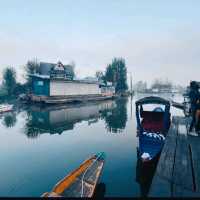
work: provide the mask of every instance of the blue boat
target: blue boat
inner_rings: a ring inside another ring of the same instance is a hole
[[[171,121],[170,106],[170,102],[162,98],[158,97],[150,96],[152,97],[146,97],[141,99],[136,102],[136,110],[137,128],[139,139],[138,155],[142,161],[143,162],[147,162],[152,160],[156,158],[160,153],[163,147],[165,140],[166,135],[169,129]],[[147,104],[157,105],[151,111],[144,110],[144,105],[148,105]],[[162,105],[164,108],[160,107]]]

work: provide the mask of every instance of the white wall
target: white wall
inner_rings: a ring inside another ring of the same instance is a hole
[[[50,81],[50,96],[68,95],[79,95],[96,94],[101,94],[101,91],[98,84],[89,84],[85,83],[71,82],[53,81]]]

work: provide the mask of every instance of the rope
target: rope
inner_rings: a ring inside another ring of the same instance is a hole
[[[101,154],[98,156],[97,157],[89,167],[87,168],[82,177],[82,186],[81,195],[81,199],[83,197],[83,193],[84,187],[83,186],[84,180],[83,180],[86,173],[87,173],[88,169],[90,169],[98,159],[100,157],[101,157],[102,154]]]

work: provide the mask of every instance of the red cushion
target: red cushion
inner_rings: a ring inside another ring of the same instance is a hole
[[[163,121],[149,121],[144,119],[143,121],[142,119],[142,126],[146,131],[151,132],[159,132],[163,130],[164,126]]]
[[[159,132],[163,130],[164,126],[163,117],[164,119],[164,113],[162,112],[143,111],[141,114],[142,119],[143,118],[142,122],[142,126],[146,131],[155,132]]]
[[[163,120],[164,114],[164,112],[160,112],[148,111],[142,111],[141,113],[141,117],[144,119],[150,119],[148,120],[158,121]]]

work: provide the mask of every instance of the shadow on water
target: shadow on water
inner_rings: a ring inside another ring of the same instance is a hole
[[[27,111],[26,123],[25,128],[25,134],[30,138],[35,138],[42,134],[46,133],[55,134],[61,134],[66,131],[74,129],[76,124],[84,121],[88,121],[88,126],[90,126],[95,123],[96,123],[100,120],[104,120],[108,131],[113,133],[117,133],[122,131],[126,127],[127,117],[127,99],[121,99],[114,101],[107,101],[92,103],[92,102],[85,104],[68,105],[50,106],[43,107],[37,106],[31,106]]]

